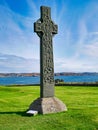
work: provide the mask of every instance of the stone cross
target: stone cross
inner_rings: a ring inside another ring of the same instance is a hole
[[[51,19],[51,9],[49,7],[41,6],[40,11],[41,9],[41,18],[34,23],[34,32],[36,32],[40,38],[40,96],[41,98],[50,97],[54,97],[54,67],[53,56],[53,52],[52,37],[55,35],[53,34],[57,34],[58,26],[54,24],[54,23]]]
[[[50,8],[49,7],[41,6],[41,18],[34,23],[34,32],[36,32],[40,38],[40,78],[41,82],[40,89],[40,98],[38,98],[31,103],[27,112],[27,114],[31,114],[35,115],[37,113],[46,114],[51,113],[55,113],[63,111],[67,111],[67,109],[65,105],[62,101],[55,97],[54,96],[54,68],[53,57],[53,53],[52,38],[54,34],[57,34],[57,29],[58,29],[57,25],[55,25],[51,19],[50,10]]]

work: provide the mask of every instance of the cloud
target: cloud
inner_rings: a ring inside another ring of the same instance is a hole
[[[40,14],[39,11],[39,7],[38,9],[39,6],[35,4],[36,3],[32,0],[27,0],[28,5],[29,9],[29,13],[30,17],[33,17],[35,21],[39,16]]]
[[[97,61],[98,57],[98,42],[96,42],[91,44],[85,45],[84,52],[85,54],[89,56],[89,57],[94,59],[95,60],[96,59]]]
[[[81,60],[80,60],[76,58],[61,58],[63,59],[59,58],[56,58],[55,61],[54,67],[55,65],[54,69],[55,67],[55,72],[98,72],[98,63],[93,63],[86,59],[84,60],[85,59]]]
[[[34,72],[39,72],[39,60],[37,59],[28,59],[21,57],[20,57],[13,55],[4,54],[0,53],[0,73],[3,73],[1,72],[6,73],[10,73],[11,72],[15,73],[20,72],[18,73],[26,72],[28,73],[31,72],[29,73]]]
[[[18,13],[13,12],[8,5],[8,4],[5,3],[5,5],[0,5],[0,52],[3,53],[9,54],[7,58],[7,55],[0,57],[1,58],[0,63],[0,68],[2,72],[6,70],[7,71],[24,72],[24,71],[28,72],[35,71],[39,70],[37,66],[35,65],[39,65],[36,60],[40,58],[39,57],[39,51],[40,41],[38,37],[33,31],[33,24],[40,16],[40,5],[44,4],[48,6],[51,6],[52,14],[52,18],[55,23],[58,24],[58,35],[55,36],[53,42],[54,40],[54,44],[55,66],[55,71],[98,71],[98,59],[97,61],[98,55],[98,16],[97,18],[98,7],[97,9],[98,2],[90,2],[79,12],[78,8],[74,10],[74,5],[72,10],[65,1],[63,1],[59,2],[58,4],[56,0],[53,1],[53,3],[50,1],[40,1],[26,0],[28,5],[27,5],[29,9],[28,16],[24,16]],[[9,57],[12,55],[13,58]],[[5,14],[3,13],[6,12]],[[36,59],[35,61],[34,58]],[[27,67],[30,66],[29,68]]]
[[[89,5],[84,8],[84,13],[82,13],[80,18],[78,19],[77,20],[78,26],[76,28],[77,31],[72,32],[75,33],[76,33],[77,37],[75,38],[74,39],[74,35],[70,35],[69,39],[73,39],[73,41],[69,43],[69,44],[74,51],[73,52],[72,58],[74,54],[75,55],[77,56],[77,60],[80,60],[81,62],[84,61],[84,62],[89,61],[88,63],[91,64],[92,62],[96,64],[98,64],[97,58],[98,56],[98,28],[97,24],[98,22],[98,18],[95,16],[97,16],[98,8],[96,8],[96,3],[94,2],[92,2],[88,4]],[[95,66],[92,66],[92,70],[94,70]],[[71,50],[70,47],[69,50]],[[70,34],[72,34],[71,32]],[[81,60],[82,58],[82,61],[81,61]]]
[[[0,18],[1,16],[0,23],[0,52],[6,51],[5,52],[5,53],[12,54],[28,58],[38,57],[39,53],[38,55],[39,48],[39,44],[36,43],[39,43],[39,40],[35,34],[33,34],[33,22],[32,18],[28,17],[20,16],[22,15],[17,14],[10,9],[9,7],[5,7],[1,5],[0,6]],[[36,52],[34,56],[33,55],[33,48],[35,49],[36,47]],[[4,12],[6,12],[5,16],[4,13]]]
[[[17,72],[21,73],[25,72],[29,73],[34,72],[40,72],[40,66],[39,59],[28,59],[21,57],[20,57],[13,55],[4,54],[0,53],[0,73],[11,73],[9,72],[17,73]],[[54,63],[55,63],[54,66],[55,72],[97,72],[98,68],[98,64],[96,63],[92,63],[88,60],[83,61],[78,59],[75,57],[71,58],[61,58],[63,59],[59,58],[55,58]]]

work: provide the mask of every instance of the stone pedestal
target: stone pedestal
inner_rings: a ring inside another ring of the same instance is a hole
[[[29,110],[34,110],[39,112],[37,113],[44,114],[55,113],[60,112],[67,111],[67,109],[64,103],[57,98],[55,97],[50,97],[46,98],[40,98],[36,99],[33,103],[32,102],[29,108]]]

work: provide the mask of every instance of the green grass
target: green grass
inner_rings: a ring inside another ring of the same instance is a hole
[[[55,87],[55,95],[65,103],[68,109],[68,111],[54,114],[42,115],[38,115],[34,117],[29,117],[25,115],[25,112],[28,108],[30,104],[34,100],[39,97],[39,91],[40,91],[39,87],[35,86],[31,87],[30,86],[22,87],[8,87],[0,86],[0,130],[47,130],[98,130],[98,87],[63,87]]]

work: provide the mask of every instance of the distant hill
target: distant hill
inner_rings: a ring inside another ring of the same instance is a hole
[[[34,76],[39,76],[41,74],[37,73],[0,73],[0,77],[20,77],[29,76],[27,77],[31,76],[36,77]]]
[[[40,73],[0,73],[0,77],[21,77],[28,76],[26,77],[33,76],[31,77],[40,76]],[[96,72],[85,72],[81,73],[67,72],[61,72],[59,73],[55,73],[54,76],[77,76],[90,75],[98,75],[98,73]]]
[[[79,73],[71,72],[62,72],[60,73],[56,73],[53,75],[58,76],[77,76],[90,75],[98,75],[98,73],[96,72],[83,72]]]

